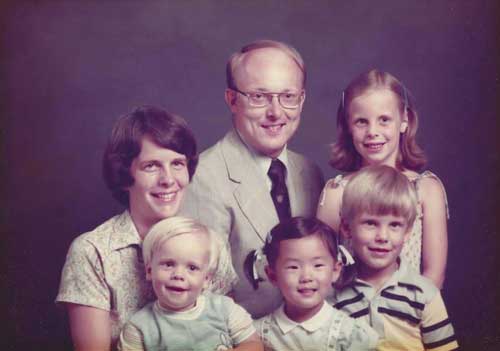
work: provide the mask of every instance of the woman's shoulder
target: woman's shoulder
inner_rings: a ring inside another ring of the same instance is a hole
[[[425,172],[419,173],[413,172],[405,173],[410,181],[414,184],[418,199],[419,203],[423,205],[430,203],[444,203],[446,210],[446,215],[448,219],[449,217],[448,204],[446,192],[444,185],[439,177],[434,173],[428,170],[423,171]]]
[[[90,231],[81,234],[74,239],[69,250],[74,252],[77,251],[99,250],[109,246],[111,241],[110,239],[116,231],[129,230],[129,226],[133,224],[127,210],[122,213],[114,216],[110,218]]]
[[[442,183],[439,177],[434,173],[428,170],[426,170],[420,173],[413,171],[409,170],[405,170],[402,174],[406,175],[409,180],[413,183],[421,186],[423,183],[425,187],[428,184],[442,184]]]
[[[420,173],[412,172],[408,174],[405,173],[410,181],[415,185],[416,189],[419,194],[441,194],[439,193],[445,194],[445,188],[440,178],[434,173],[428,170],[423,171],[425,172]]]
[[[325,185],[325,189],[332,189],[343,188],[347,184],[351,177],[351,175],[349,174],[339,174],[334,177],[328,180]]]
[[[443,184],[439,177],[434,173],[428,170],[423,171],[425,172],[419,173],[412,171],[404,171],[404,173],[410,181],[414,184],[420,198],[423,194],[424,199],[428,194],[445,194],[445,189]]]
[[[331,199],[340,199],[343,193],[344,187],[348,183],[349,179],[349,175],[340,174],[330,179],[326,182],[320,197],[319,205],[321,206],[325,205],[325,201],[327,200],[331,201]]]

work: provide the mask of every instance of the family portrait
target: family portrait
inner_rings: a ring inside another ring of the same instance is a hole
[[[0,5],[2,78],[1,83],[3,209],[2,214],[5,318],[3,350],[355,350],[497,350],[500,345],[498,266],[498,202],[495,195],[499,185],[498,98],[498,4],[494,1],[309,1],[6,1]]]

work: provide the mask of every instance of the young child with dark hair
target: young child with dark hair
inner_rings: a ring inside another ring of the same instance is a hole
[[[332,293],[332,284],[338,281],[342,272],[342,255],[349,255],[344,248],[339,247],[336,233],[325,224],[314,218],[295,217],[274,227],[268,235],[263,251],[268,263],[265,269],[269,279],[281,292],[285,303],[278,309],[255,322],[256,328],[263,341],[265,350],[282,350],[293,351],[316,350],[365,350],[374,349],[377,343],[377,334],[364,322],[355,320],[325,302],[325,297]]]
[[[458,349],[458,344],[439,289],[430,280],[411,268],[400,254],[404,244],[410,236],[413,223],[417,215],[417,197],[414,188],[407,177],[393,167],[379,165],[365,167],[353,176],[347,184],[343,193],[341,213],[341,230],[351,241],[356,263],[348,269],[355,269],[356,279],[341,289],[335,291],[333,299],[334,306],[353,317],[367,322],[379,333],[380,341],[377,350],[427,350],[442,351]]]

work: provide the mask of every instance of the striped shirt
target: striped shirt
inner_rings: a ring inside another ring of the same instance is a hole
[[[347,313],[352,317],[363,319],[368,323],[378,332],[380,339],[377,350],[429,350],[438,351],[453,350],[459,347],[441,295],[439,289],[433,285],[431,281],[412,270],[402,261],[399,268],[378,292],[368,283],[358,279],[349,286],[340,291],[336,291],[331,301],[335,307]]]

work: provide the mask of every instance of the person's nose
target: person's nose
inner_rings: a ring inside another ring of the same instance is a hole
[[[301,283],[303,283],[308,282],[312,280],[312,271],[311,267],[307,266],[305,266],[301,268],[300,276],[299,278]]]
[[[388,228],[384,227],[386,226],[382,226],[378,228],[377,229],[376,236],[376,240],[379,242],[387,242],[388,238]]]
[[[279,101],[278,95],[271,95],[269,98],[269,104],[266,113],[266,115],[269,119],[276,120],[282,117],[283,113],[283,109]]]
[[[173,269],[171,277],[172,280],[182,280],[183,282],[185,275],[184,268],[180,265],[178,265]]]
[[[379,135],[379,132],[378,127],[376,123],[368,123],[367,129],[367,133],[369,137],[373,138]]]
[[[168,167],[165,167],[160,170],[159,175],[158,181],[161,186],[165,186],[168,187],[172,185],[175,182],[172,170]]]

